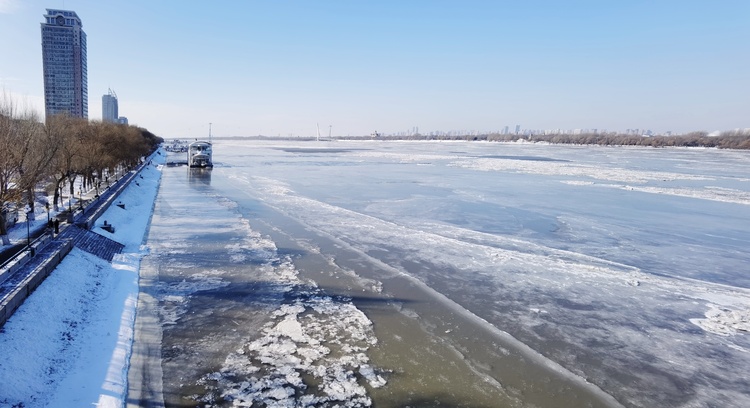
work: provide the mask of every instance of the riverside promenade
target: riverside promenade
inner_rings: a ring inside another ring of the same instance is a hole
[[[24,301],[52,272],[67,254],[75,247],[111,262],[114,255],[122,251],[123,245],[102,235],[90,231],[102,214],[113,204],[118,205],[117,201],[120,194],[132,183],[138,183],[140,171],[150,165],[153,155],[162,153],[157,151],[135,168],[127,172],[116,182],[97,196],[92,196],[85,206],[80,203],[78,209],[68,215],[67,222],[60,225],[59,233],[55,235],[52,229],[46,230],[25,249],[15,255],[0,266],[0,326],[1,328]],[[5,251],[13,251],[12,246]]]

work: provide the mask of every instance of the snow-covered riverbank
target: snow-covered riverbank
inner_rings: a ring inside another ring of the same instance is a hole
[[[138,293],[138,270],[143,253],[141,245],[149,223],[160,180],[164,155],[156,155],[152,164],[142,171],[137,183],[133,183],[123,192],[118,201],[124,204],[124,209],[118,206],[111,206],[96,225],[101,225],[104,220],[115,226],[115,233],[110,233],[97,226],[92,230],[126,245],[122,254],[116,256],[111,264],[75,248],[42,285],[22,305],[0,331],[0,407],[65,407],[96,405],[100,407],[121,406],[127,391],[127,367],[133,339],[133,326]]]

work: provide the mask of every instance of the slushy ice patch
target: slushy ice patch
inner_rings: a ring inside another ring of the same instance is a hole
[[[196,398],[203,402],[232,401],[238,406],[247,406],[257,403],[269,406],[320,406],[329,402],[344,407],[359,407],[372,405],[363,382],[373,387],[385,386],[386,381],[369,363],[366,351],[378,342],[373,333],[371,321],[346,298],[334,298],[309,291],[299,295],[293,303],[283,305],[273,313],[273,320],[264,327],[261,337],[250,341],[227,357],[221,370],[204,376],[201,382],[210,390],[208,394]]]

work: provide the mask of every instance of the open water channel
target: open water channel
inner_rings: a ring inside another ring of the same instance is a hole
[[[143,259],[135,347],[131,364],[129,404],[144,406],[374,406],[378,407],[437,406],[489,407],[740,406],[750,405],[750,354],[749,327],[750,159],[746,153],[713,150],[598,148],[481,143],[311,142],[221,141],[214,143],[214,170],[165,167],[148,237],[149,254]]]

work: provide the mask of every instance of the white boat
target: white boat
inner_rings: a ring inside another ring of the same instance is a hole
[[[187,157],[188,166],[191,168],[209,168],[213,167],[212,156],[212,145],[210,142],[202,141],[194,141],[188,146]]]

